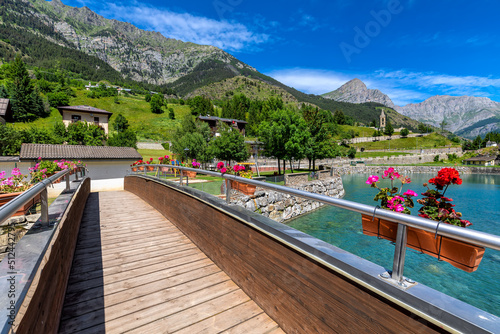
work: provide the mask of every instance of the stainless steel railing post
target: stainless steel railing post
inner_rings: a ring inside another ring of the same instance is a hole
[[[41,212],[40,221],[43,227],[44,226],[48,226],[49,222],[48,207],[48,195],[47,188],[44,188],[40,194],[41,202]]]
[[[226,184],[226,203],[229,204],[230,204],[230,200],[232,199],[230,199],[231,189],[231,184],[229,180],[227,179],[225,180]]]
[[[66,184],[66,190],[69,190],[70,188],[70,174],[68,174],[70,173],[66,174],[65,178]]]
[[[395,280],[400,284],[402,284],[405,258],[407,241],[407,226],[403,224],[398,224],[397,234],[396,239],[396,245],[394,253],[393,268],[391,278]]]

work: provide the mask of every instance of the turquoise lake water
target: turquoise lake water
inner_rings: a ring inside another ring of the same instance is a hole
[[[475,272],[467,273],[435,258],[407,248],[404,275],[430,287],[500,317],[500,286],[497,281],[500,276],[500,251],[487,249],[481,263]],[[394,246],[391,242],[362,234],[360,214],[330,206],[326,206],[313,212],[290,221],[288,225],[301,231],[384,267],[388,269],[392,268]],[[474,225],[468,228],[493,234],[500,235],[500,176],[484,175],[462,175],[463,185],[450,185],[445,196],[453,198],[456,211],[462,212],[464,219],[470,220]],[[364,184],[369,175],[344,175],[343,181],[346,194],[344,199],[370,205],[378,205],[373,199],[377,190]],[[409,188],[420,194],[417,198],[422,198],[421,194],[426,188],[421,185],[435,174],[411,174],[412,183],[405,186],[403,192]],[[421,206],[416,201],[413,216]],[[380,187],[390,186],[382,180]],[[394,183],[399,187],[400,183]]]

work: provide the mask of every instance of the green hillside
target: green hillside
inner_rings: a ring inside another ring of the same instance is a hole
[[[85,90],[76,91],[77,97],[70,99],[70,105],[87,105],[112,112],[115,114],[121,113],[129,121],[130,127],[136,134],[139,141],[147,140],[164,141],[172,139],[172,134],[179,123],[181,118],[190,113],[190,109],[188,105],[169,104],[168,107],[174,109],[176,120],[170,120],[168,116],[168,111],[162,114],[153,114],[150,110],[150,104],[144,100],[144,96],[120,96],[118,104],[114,102],[114,98],[110,97],[95,99],[89,98],[85,96]],[[42,118],[30,123],[15,123],[14,127],[19,129],[33,126],[43,128],[52,128],[57,121],[62,121],[62,118],[57,109],[52,108],[51,116],[47,118]],[[110,131],[113,127],[114,117],[110,118]]]
[[[243,76],[235,76],[237,77],[228,78],[197,89],[187,95],[186,97],[203,96],[208,97],[213,100],[222,100],[230,98],[234,95],[239,94],[243,94],[252,100],[263,100],[272,97],[280,97],[285,103],[290,102],[298,103],[297,99],[292,95],[281,88],[268,84],[257,79],[248,78]]]

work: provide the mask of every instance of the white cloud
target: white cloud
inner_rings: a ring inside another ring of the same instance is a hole
[[[122,6],[113,4],[109,4],[105,10],[101,10],[100,14],[114,19],[126,21],[145,29],[157,31],[161,33],[166,37],[206,45],[213,45],[218,47],[227,51],[237,51],[254,47],[269,40],[269,35],[254,32],[244,25],[240,23],[231,21],[220,21],[201,16],[197,16],[187,13],[179,13],[166,9],[156,8],[131,2],[131,4]]]
[[[309,94],[322,94],[337,89],[343,84],[352,79],[351,75],[324,70],[306,69],[297,68],[293,69],[289,69],[277,70],[267,73],[266,74],[287,85]]]
[[[387,80],[396,84],[416,87],[428,90],[436,90],[441,91],[441,94],[460,95],[490,96],[489,88],[500,89],[500,79],[491,77],[469,76],[456,76],[431,72],[410,72],[403,70],[386,72],[382,70],[376,72],[376,77]]]
[[[266,74],[283,83],[306,93],[318,95],[335,90],[353,78],[359,78],[371,89],[377,89],[390,97],[394,104],[401,106],[411,103],[418,103],[434,95],[465,95],[491,97],[497,97],[500,86],[500,79],[490,77],[468,76],[456,76],[426,72],[409,72],[404,70],[392,71],[380,70],[368,73],[356,73],[340,72],[316,69],[293,68],[271,71]]]

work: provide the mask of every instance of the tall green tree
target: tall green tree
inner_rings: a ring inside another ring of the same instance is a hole
[[[120,133],[125,131],[129,128],[129,124],[127,119],[126,119],[121,113],[117,115],[114,121],[113,127],[116,132]]]
[[[162,94],[154,94],[151,98],[150,104],[151,112],[157,114],[161,114],[165,111],[162,108],[164,104],[164,99]]]
[[[210,99],[203,96],[197,96],[195,97],[187,100],[187,103],[190,107],[192,115],[196,116],[200,116],[213,115],[214,111],[212,102]]]
[[[103,129],[91,123],[81,122],[76,122],[70,124],[67,128],[67,140],[69,145],[78,145],[99,146],[103,146],[106,139],[106,136]]]
[[[14,121],[23,122],[31,121],[37,118],[37,116],[34,111],[36,109],[33,99],[34,88],[33,86],[24,62],[22,60],[20,55],[17,55],[11,65],[9,72],[9,80],[7,83],[7,89],[11,100],[13,117]]]
[[[384,130],[384,134],[388,136],[392,136],[393,132],[394,134],[394,129],[392,125],[390,120],[388,119],[387,118],[386,126]]]
[[[208,154],[220,160],[228,161],[230,163],[233,161],[239,162],[247,160],[250,154],[246,145],[244,142],[244,136],[237,130],[222,123],[219,129],[220,136],[213,137],[209,145]]]
[[[23,139],[21,133],[17,131],[11,126],[0,123],[0,155],[4,156],[9,155],[14,155],[19,154],[20,149]]]
[[[209,158],[207,153],[208,143],[210,140],[210,129],[207,123],[203,122],[195,122],[193,115],[186,115],[181,121],[180,125],[175,131],[172,142],[172,152],[184,158],[191,159],[196,159],[200,161],[207,161]]]
[[[303,106],[302,111],[303,117],[307,125],[308,132],[310,133],[305,149],[305,155],[309,161],[309,168],[315,170],[315,160],[330,157],[336,153],[331,149],[335,146],[332,145],[332,136],[338,133],[338,130],[333,121],[333,117],[331,112],[308,106]]]
[[[137,148],[137,138],[135,132],[129,129],[127,129],[109,137],[107,145],[111,146],[122,147],[130,147]]]
[[[306,145],[310,135],[307,129],[307,125],[305,121],[297,112],[287,109],[283,109],[272,112],[269,121],[263,121],[259,127],[259,140],[264,143],[264,154],[270,157],[274,157],[278,159],[278,172],[281,173],[280,160],[290,160],[294,157],[304,157]]]
[[[346,124],[346,119],[344,113],[340,110],[336,110],[333,115],[333,119],[335,123],[339,125],[343,125]]]

